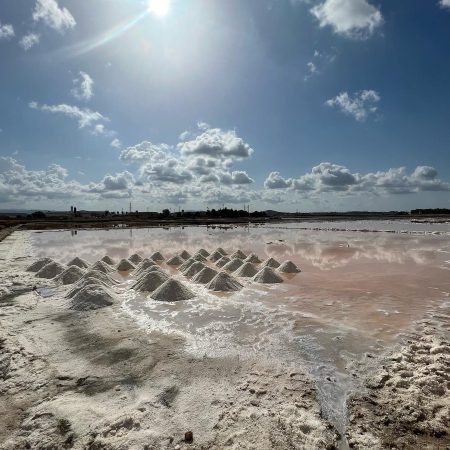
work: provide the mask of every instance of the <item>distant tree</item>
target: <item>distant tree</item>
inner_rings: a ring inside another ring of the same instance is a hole
[[[163,217],[167,217],[170,216],[170,210],[166,208],[167,209],[163,209],[162,214]]]
[[[34,211],[31,215],[33,219],[45,219],[46,217],[46,215],[41,211],[36,211],[35,213]]]

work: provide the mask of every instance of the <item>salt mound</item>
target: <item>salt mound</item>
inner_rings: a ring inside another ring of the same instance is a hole
[[[135,265],[139,264],[144,259],[138,254],[136,253],[134,254],[127,259]]]
[[[253,278],[253,280],[259,283],[265,283],[269,284],[274,283],[282,283],[283,279],[279,276],[269,267],[265,267],[259,271]]]
[[[196,253],[193,257],[196,261],[205,262],[207,261],[206,257],[205,257],[201,254],[200,253]]]
[[[91,268],[91,270],[94,270],[102,272],[106,274],[111,272],[114,270],[108,264],[102,261],[97,261]]]
[[[230,257],[232,259],[237,259],[235,258],[241,259],[245,259],[247,256],[239,249],[233,253]]]
[[[106,287],[108,286],[101,281],[97,279],[92,277],[87,277],[89,278],[83,278],[78,281],[66,295],[66,298],[72,298],[79,292],[84,288],[87,286],[95,286]]]
[[[164,259],[163,255],[159,252],[155,252],[149,257],[154,261],[164,261]]]
[[[280,272],[287,273],[298,273],[302,271],[291,261],[289,260],[287,261],[286,261],[278,267],[278,271]]]
[[[246,257],[244,261],[245,262],[249,262],[257,264],[261,263],[261,261],[257,255],[253,253]]]
[[[217,251],[214,251],[209,257],[208,259],[213,262],[215,262],[222,258],[225,255]]]
[[[170,278],[166,273],[159,271],[154,271],[147,273],[138,280],[132,287],[132,289],[143,292],[152,292],[159,287],[166,281]]]
[[[203,248],[202,248],[198,250],[197,254],[199,254],[205,258],[206,258],[211,254],[208,251]]]
[[[227,273],[225,272],[220,272],[214,277],[206,287],[213,291],[236,291],[240,290],[243,286],[236,280]]]
[[[195,263],[191,265],[188,269],[183,272],[184,275],[189,278],[195,275],[206,267],[202,262],[195,262]]]
[[[75,265],[71,265],[73,266],[69,266],[66,270],[56,277],[56,281],[60,282],[64,285],[72,284],[77,282],[78,281],[83,277],[84,273],[84,271],[79,267]]]
[[[190,266],[196,262],[196,259],[194,257],[190,257],[189,259],[182,264],[179,268],[180,271],[182,272],[189,268]]]
[[[155,290],[151,296],[154,300],[172,302],[191,299],[196,295],[180,282],[173,279],[169,279],[162,284],[159,288]]]
[[[137,275],[142,273],[148,269],[148,268],[156,266],[157,267],[158,267],[155,262],[149,259],[145,258],[137,267],[134,275],[136,276]]]
[[[89,264],[84,260],[78,257],[76,257],[70,261],[67,265],[68,266],[76,266],[83,269],[89,267]]]
[[[78,293],[74,295],[70,303],[69,308],[75,310],[80,311],[84,311],[95,310],[109,306],[111,306],[114,302],[114,298],[113,294],[101,286],[97,285],[92,285],[82,288]]]
[[[240,259],[236,259],[233,259],[222,267],[224,268],[222,269],[232,272],[236,271],[239,267],[243,265],[243,261]]]
[[[141,273],[135,272],[136,277],[138,280],[143,276],[144,276],[148,273],[153,272],[157,272],[166,273],[162,268],[157,265],[153,266],[151,266],[143,270],[139,272]]]
[[[180,254],[179,256],[183,258],[185,260],[187,260],[191,257],[190,253],[185,250],[183,250]]]
[[[177,255],[169,259],[166,263],[168,265],[178,266],[183,264],[184,262],[183,258],[181,256]]]
[[[120,271],[130,271],[135,269],[135,266],[129,261],[125,259],[122,259],[117,266],[117,270]]]
[[[45,266],[54,261],[50,258],[46,257],[38,260],[29,266],[28,267],[26,270],[26,271],[31,272],[37,272],[43,268]]]
[[[222,257],[216,262],[216,266],[220,268],[221,267],[222,267],[226,264],[232,260],[229,257],[225,256]]]
[[[104,273],[97,270],[92,270],[92,269],[83,275],[84,280],[85,279],[90,278],[90,277],[98,280],[103,282],[105,285],[109,285],[114,284],[117,282],[109,276],[110,275]]]
[[[66,267],[58,263],[53,261],[46,265],[37,272],[35,276],[41,278],[51,279],[62,273],[66,268]]]
[[[280,263],[276,260],[275,259],[270,257],[263,262],[262,267],[269,267],[275,269],[279,267],[280,265]]]
[[[209,267],[205,267],[192,278],[193,283],[205,284],[209,283],[217,274],[218,272],[215,270]]]
[[[100,260],[111,266],[114,266],[115,264],[114,260],[107,255],[106,255]]]
[[[236,275],[234,276],[243,277],[252,277],[257,274],[258,270],[255,266],[255,265],[249,262],[246,262],[232,274]]]
[[[223,248],[219,247],[214,251],[217,252],[223,255],[223,256],[227,255],[227,253]]]

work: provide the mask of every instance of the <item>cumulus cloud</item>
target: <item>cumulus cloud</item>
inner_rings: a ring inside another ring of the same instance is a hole
[[[115,197],[119,198],[128,197],[132,195],[132,191],[135,183],[134,175],[127,171],[122,172],[114,175],[107,175],[98,183],[91,183],[89,186],[89,192],[95,193],[108,194],[108,198],[112,198]]]
[[[311,9],[310,12],[316,17],[319,22],[320,27],[331,26],[335,33],[354,38],[366,38],[372,34],[376,28],[380,26],[383,22],[383,17],[380,11],[374,6],[366,0],[326,0]]]
[[[8,40],[6,39],[10,39],[15,36],[15,34],[13,26],[10,24],[6,24],[2,25],[0,21],[0,40],[3,39]]]
[[[110,142],[110,146],[114,148],[121,149],[122,147],[122,143],[117,137]]]
[[[346,92],[341,93],[335,97],[326,101],[326,105],[330,107],[335,107],[341,110],[344,114],[352,116],[359,122],[363,122],[367,119],[369,115],[374,114],[379,110],[377,105],[381,99],[379,93],[373,90],[364,90],[350,95]]]
[[[439,5],[443,8],[449,8],[450,10],[450,0],[440,0]]]
[[[26,51],[30,50],[33,46],[37,45],[40,41],[40,35],[35,33],[30,33],[26,35],[25,35],[20,39],[19,44],[22,48]]]
[[[94,93],[93,92],[94,82],[92,78],[86,72],[80,71],[79,77],[74,79],[73,82],[74,87],[71,91],[72,95],[79,100],[89,101],[93,97]]]
[[[35,6],[33,13],[33,20],[37,22],[41,21],[49,27],[63,33],[67,29],[75,28],[76,23],[75,19],[67,8],[60,8],[56,0],[37,0]]]
[[[292,179],[287,179],[283,178],[280,174],[280,172],[271,172],[267,178],[264,183],[264,186],[268,189],[285,189],[292,186]]]

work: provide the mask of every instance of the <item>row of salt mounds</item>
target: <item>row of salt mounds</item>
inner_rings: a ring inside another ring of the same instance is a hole
[[[107,274],[113,271],[114,271],[114,269],[106,263],[102,261],[97,261],[92,265],[90,269],[93,270],[99,271],[103,273]]]
[[[125,259],[122,259],[117,266],[117,270],[123,272],[130,271],[135,269],[135,266],[129,261]]]
[[[165,258],[163,256],[160,252],[154,252],[150,257],[152,260],[157,262],[164,261]]]
[[[243,261],[241,259],[237,258],[235,259],[233,259],[229,262],[223,266],[223,269],[229,271],[229,272],[233,272],[236,271],[239,267],[243,265]]]
[[[98,279],[93,277],[86,277],[88,278],[83,278],[79,280],[76,284],[72,286],[71,290],[67,292],[68,293],[64,296],[67,298],[72,298],[87,286],[95,286],[99,285],[103,287],[108,288],[108,285],[101,280]]]
[[[225,255],[221,253],[216,250],[207,258],[212,262],[216,262],[224,256],[226,256]]]
[[[276,260],[273,258],[271,257],[267,259],[262,263],[262,267],[269,267],[273,269],[280,267],[280,263]]]
[[[276,283],[282,283],[283,279],[278,275],[269,267],[265,267],[259,271],[253,278],[253,280],[259,283],[271,284]]]
[[[109,276],[109,275],[97,270],[90,270],[84,274],[82,278],[82,279],[93,278],[103,282],[106,285],[110,285],[117,284],[118,282]]]
[[[196,262],[193,264],[187,269],[182,274],[189,278],[194,276],[206,267],[202,262]]]
[[[152,271],[145,274],[132,286],[132,289],[143,292],[153,292],[169,279],[169,275],[164,272],[158,270],[156,271]]]
[[[139,280],[143,275],[144,277],[147,273],[154,272],[159,272],[166,273],[160,266],[156,265],[155,265],[147,268],[140,273],[136,273],[136,279]]]
[[[112,258],[107,255],[106,255],[100,260],[111,266],[115,266],[116,263],[115,262]]]
[[[226,264],[232,260],[227,256],[223,256],[223,257],[219,259],[216,263],[216,266],[220,268],[224,266]]]
[[[197,261],[194,257],[191,257],[185,261],[180,267],[179,265],[179,269],[182,273],[183,272],[187,269],[193,264]]]
[[[46,257],[42,258],[41,258],[33,263],[29,266],[27,267],[26,271],[31,272],[37,272],[43,268],[45,266],[54,261],[50,258]]]
[[[236,258],[244,260],[244,259],[248,256],[244,254],[246,253],[241,252],[243,251],[239,249],[232,254],[230,256],[231,259],[236,259]]]
[[[190,253],[185,250],[184,250],[178,255],[185,260],[187,260],[191,257]]]
[[[257,255],[253,253],[252,253],[244,259],[244,262],[250,262],[256,264],[257,264],[261,263],[261,261]]]
[[[145,258],[136,268],[136,269],[134,273],[135,276],[138,276],[145,272],[145,271],[151,267],[158,267],[155,262],[147,258]]]
[[[180,301],[184,300],[188,300],[195,297],[195,294],[190,290],[182,283],[176,280],[170,278],[153,292],[150,297],[155,300],[161,301],[172,302]]]
[[[35,276],[41,278],[50,279],[54,278],[62,273],[66,268],[66,267],[59,263],[52,261],[43,267],[37,272]]]
[[[243,286],[235,279],[225,272],[219,272],[206,286],[209,290],[216,291],[224,291],[222,292],[231,291],[236,291],[240,290]]]
[[[185,261],[184,260],[181,256],[177,255],[174,256],[168,260],[166,262],[167,265],[178,266],[182,265]]]
[[[302,271],[291,261],[289,260],[287,261],[286,261],[278,267],[278,271],[284,273],[298,273]]]
[[[84,270],[79,267],[75,265],[71,265],[73,266],[70,266],[55,278],[56,281],[62,283],[63,285],[67,285],[75,283],[80,280],[83,276],[84,274]]]
[[[258,270],[255,265],[249,262],[246,262],[232,274],[239,277],[245,277],[249,278],[255,276],[258,272]]]
[[[197,261],[202,262],[206,262],[207,260],[207,258],[200,253],[198,251],[192,258],[196,260]]]
[[[90,266],[89,265],[86,261],[81,258],[77,257],[75,257],[66,265],[69,266],[74,266],[78,267],[82,269],[86,269]]]
[[[210,256],[210,253],[206,250],[203,248],[202,248],[198,250],[196,254],[199,254],[205,258],[206,258]]]
[[[86,311],[95,310],[109,306],[111,306],[115,301],[115,294],[107,288],[99,284],[91,284],[85,286],[70,299],[69,308],[78,311]]]
[[[128,260],[135,265],[136,265],[142,262],[143,259],[139,254],[135,253],[129,257]]]
[[[217,271],[209,267],[205,267],[192,278],[192,282],[200,284],[206,284],[210,282],[218,273]]]
[[[221,253],[223,256],[227,255],[227,253],[223,248],[219,247],[214,251]]]

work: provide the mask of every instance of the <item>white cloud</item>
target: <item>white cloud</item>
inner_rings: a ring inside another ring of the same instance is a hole
[[[443,8],[450,8],[450,0],[440,0],[439,5]]]
[[[114,148],[121,149],[122,147],[122,143],[117,137],[110,142],[110,146]]]
[[[376,105],[380,102],[381,98],[378,92],[371,90],[365,90],[354,93],[352,97],[347,92],[343,92],[333,98],[326,101],[326,105],[330,107],[337,107],[344,113],[353,116],[358,121],[362,122],[366,120],[368,116],[377,112],[378,108]]]
[[[107,175],[98,183],[91,183],[89,186],[89,191],[95,193],[101,193],[122,191],[121,197],[126,196],[130,196],[135,183],[134,176],[129,172],[125,170],[124,172],[118,173],[115,175]]]
[[[89,101],[94,95],[93,91],[94,83],[93,79],[86,73],[80,70],[79,77],[73,80],[74,87],[71,91],[72,95],[79,100]]]
[[[292,180],[283,178],[280,174],[280,172],[271,172],[267,178],[264,183],[264,186],[268,189],[285,189],[291,186],[292,186]]]
[[[75,19],[67,8],[60,8],[56,0],[37,0],[36,3],[33,14],[33,19],[37,22],[41,21],[51,28],[61,32],[63,32],[67,29],[75,27],[76,23]]]
[[[381,12],[366,0],[325,0],[310,10],[313,15],[317,18],[321,27],[331,26],[335,33],[355,38],[366,38],[372,34],[376,28],[380,26],[383,22],[383,18]]]
[[[10,24],[6,24],[2,25],[0,21],[0,40],[3,39],[9,39],[15,36],[15,34],[13,26]]]
[[[19,42],[19,45],[26,51],[30,50],[33,46],[37,45],[40,41],[40,35],[35,33],[30,33],[28,34],[23,36]]]
[[[304,81],[307,81],[314,76],[319,74],[330,64],[336,60],[336,54],[331,54],[320,52],[317,50],[315,50],[312,57],[310,61],[306,63],[306,67],[307,71],[306,75],[304,77]]]

